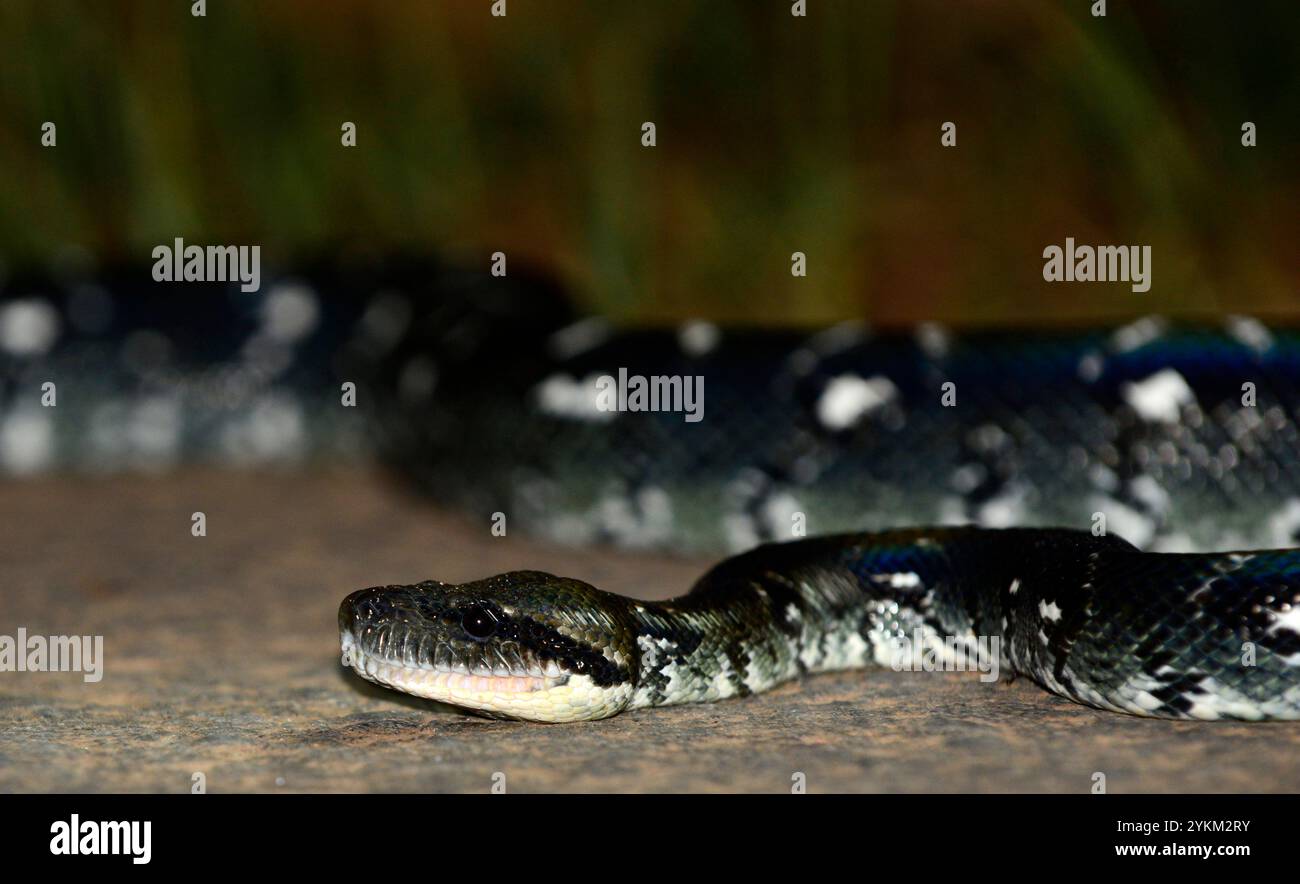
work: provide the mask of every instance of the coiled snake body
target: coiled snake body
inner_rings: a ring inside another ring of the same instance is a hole
[[[145,271],[9,282],[0,301],[0,471],[154,469],[193,460],[252,465],[375,455],[444,502],[561,540],[692,551],[749,550],[719,563],[687,596],[661,603],[631,601],[571,579],[524,571],[456,587],[432,582],[352,593],[338,612],[344,660],[366,679],[487,714],[546,721],[600,718],[625,709],[746,696],[808,672],[871,665],[999,670],[1025,674],[1057,694],[1104,709],[1171,718],[1291,719],[1300,715],[1300,552],[1289,551],[1300,525],[1300,335],[1241,318],[1195,328],[1145,320],[1111,331],[953,334],[937,326],[880,335],[850,324],[821,332],[719,330],[707,325],[619,334],[596,320],[575,321],[546,287],[399,263],[359,269],[332,265],[246,293],[195,287],[184,297],[144,283]],[[699,380],[701,420],[687,420],[681,409],[609,412],[595,406],[595,384],[603,375]],[[58,410],[39,404],[57,386]]]

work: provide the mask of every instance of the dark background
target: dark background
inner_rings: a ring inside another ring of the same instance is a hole
[[[559,279],[579,303],[621,319],[652,322],[693,316],[772,323],[817,322],[862,315],[882,324],[937,319],[963,324],[1108,321],[1136,314],[1296,313],[1300,118],[1300,7],[1292,0],[1245,2],[1109,2],[1106,18],[1091,17],[1091,1],[809,0],[807,18],[791,17],[789,0],[612,2],[509,0],[507,18],[491,17],[489,0],[209,0],[206,18],[191,17],[189,2],[42,2],[0,4],[0,257],[11,270],[35,262],[149,261],[151,247],[183,235],[189,242],[261,244],[264,267],[286,267],[317,253],[429,251],[474,268],[496,250]],[[1087,243],[1152,245],[1152,291],[1134,294],[1126,284],[1046,285],[1041,250],[1068,237]],[[809,276],[791,278],[790,253],[808,253]],[[939,147],[942,122],[958,124],[957,148]],[[40,147],[40,125],[58,124],[58,147]],[[359,127],[355,150],[339,145],[344,120]],[[658,147],[639,144],[643,121],[657,123]],[[1246,119],[1258,125],[1258,148],[1239,143]]]

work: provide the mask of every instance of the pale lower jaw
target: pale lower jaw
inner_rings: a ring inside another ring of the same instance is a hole
[[[605,718],[625,708],[631,698],[633,687],[631,681],[610,685],[598,685],[587,675],[562,673],[552,676],[535,672],[497,676],[481,676],[462,671],[445,672],[396,664],[365,654],[345,631],[342,636],[343,663],[367,680],[402,692],[496,717],[551,723],[571,722]]]
[[[472,700],[481,701],[487,698],[504,695],[509,696],[547,690],[563,684],[569,679],[566,675],[549,676],[542,673],[513,673],[506,675],[478,675],[463,669],[446,669],[415,667],[396,662],[386,661],[363,652],[352,642],[344,639],[342,662],[367,679],[413,695],[448,702]]]

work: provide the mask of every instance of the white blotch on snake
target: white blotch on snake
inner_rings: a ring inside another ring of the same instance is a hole
[[[1080,358],[1077,368],[1078,377],[1086,383],[1093,383],[1100,378],[1104,370],[1105,361],[1103,356],[1099,353],[1093,351],[1085,354]]]
[[[586,421],[605,422],[612,420],[617,416],[617,412],[600,408],[598,402],[599,391],[597,385],[600,373],[590,374],[585,379],[579,380],[565,373],[555,373],[546,378],[534,388],[535,401],[542,412],[554,416]]]
[[[573,323],[552,333],[547,343],[549,352],[557,359],[569,359],[598,347],[610,337],[613,331],[612,325],[605,319],[598,317],[588,317]]]
[[[987,501],[978,509],[977,520],[982,526],[995,528],[1008,527],[1021,523],[1024,515],[1027,493],[1023,487],[1013,485],[1008,487],[997,496]]]
[[[872,575],[871,579],[876,583],[887,585],[893,588],[903,588],[907,589],[920,587],[922,583],[920,576],[914,572],[897,572],[893,573]]]
[[[928,357],[936,360],[944,358],[950,349],[950,334],[943,326],[933,322],[924,322],[917,325],[916,336],[917,344]]]
[[[61,324],[58,313],[53,306],[43,299],[32,298],[12,301],[0,307],[0,348],[13,356],[30,357],[42,355],[52,347],[60,334]]]
[[[1088,505],[1093,512],[1102,512],[1107,520],[1107,533],[1119,535],[1140,548],[1145,548],[1155,535],[1157,525],[1155,521],[1142,513],[1115,499],[1101,496],[1091,496]]]
[[[262,305],[263,333],[283,343],[293,343],[311,334],[319,323],[319,308],[315,292],[303,283],[285,282],[274,285]]]
[[[868,379],[852,374],[842,374],[830,380],[818,401],[816,408],[818,418],[825,427],[832,430],[844,430],[856,424],[858,420],[891,402],[898,397],[898,391],[894,384],[883,376],[874,376]]]
[[[1268,519],[1268,532],[1272,545],[1279,547],[1289,546],[1293,543],[1300,532],[1300,499],[1293,498],[1288,501]]]
[[[720,332],[716,325],[708,322],[696,320],[683,324],[678,331],[678,339],[679,345],[686,354],[696,357],[702,356],[712,351],[717,345],[720,339]]]
[[[1134,351],[1159,338],[1165,332],[1165,323],[1157,317],[1144,317],[1118,329],[1111,335],[1111,345],[1117,352],[1124,353]]]
[[[1274,342],[1273,336],[1263,324],[1255,318],[1237,315],[1227,317],[1225,325],[1228,332],[1232,337],[1249,347],[1257,353],[1263,353],[1272,347]]]
[[[1195,394],[1180,373],[1170,367],[1156,372],[1143,380],[1122,384],[1121,391],[1124,399],[1142,419],[1154,422],[1176,423],[1180,420],[1182,408],[1195,402]]]

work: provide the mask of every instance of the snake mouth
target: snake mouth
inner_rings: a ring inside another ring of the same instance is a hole
[[[366,651],[350,632],[341,633],[342,663],[367,680],[418,696],[473,708],[490,708],[491,700],[553,689],[567,683],[569,675],[561,672],[553,663],[539,669],[515,669],[475,667],[453,663],[419,662]]]

